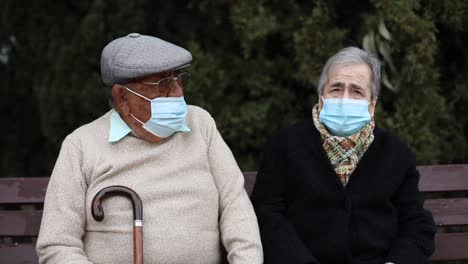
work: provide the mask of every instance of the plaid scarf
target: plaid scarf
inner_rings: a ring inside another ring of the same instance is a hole
[[[319,120],[318,104],[313,107],[312,111],[313,121],[315,126],[320,133],[323,142],[323,146],[331,164],[343,185],[346,186],[352,173],[355,169],[359,161],[373,141],[374,137],[373,132],[375,125],[373,120],[368,124],[367,124],[358,132],[347,137],[341,137],[332,135]]]

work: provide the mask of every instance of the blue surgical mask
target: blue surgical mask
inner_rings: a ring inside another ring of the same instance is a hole
[[[370,123],[371,119],[368,109],[369,101],[365,100],[345,99],[347,98],[339,99],[324,99],[322,96],[323,106],[320,112],[319,119],[333,135],[343,137],[349,136],[361,130],[366,124]]]
[[[121,86],[138,96],[149,101],[151,104],[151,118],[145,123],[140,120],[130,113],[131,116],[140,123],[141,123],[143,128],[154,135],[163,138],[168,137],[176,132],[185,132],[192,131],[185,124],[185,119],[187,112],[187,106],[184,97],[159,97],[154,99],[150,99],[124,86]]]

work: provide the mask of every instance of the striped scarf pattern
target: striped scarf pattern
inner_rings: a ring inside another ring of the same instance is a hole
[[[320,132],[323,144],[323,147],[331,164],[343,185],[346,186],[349,181],[351,175],[361,158],[374,140],[373,129],[374,131],[375,124],[373,120],[368,124],[363,127],[360,131],[347,137],[341,137],[332,135],[319,120],[319,106],[317,103],[312,110],[312,115],[314,124],[318,131]]]

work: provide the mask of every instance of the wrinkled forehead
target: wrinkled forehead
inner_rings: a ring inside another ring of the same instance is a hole
[[[357,63],[353,64],[343,64],[335,65],[331,66],[328,72],[328,81],[329,83],[334,80],[338,79],[342,79],[345,81],[359,81],[360,83],[368,85],[370,89],[370,87],[372,72],[370,68],[367,64],[363,63]]]

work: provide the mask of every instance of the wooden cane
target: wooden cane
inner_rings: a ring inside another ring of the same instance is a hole
[[[109,186],[104,188],[97,193],[93,199],[92,204],[92,216],[96,221],[101,222],[104,217],[104,213],[102,209],[101,204],[103,199],[109,196],[117,195],[124,196],[128,198],[132,201],[134,221],[133,232],[134,260],[134,264],[143,264],[143,237],[142,214],[143,216],[142,200],[136,192],[129,188],[124,186],[115,185],[113,186]]]

